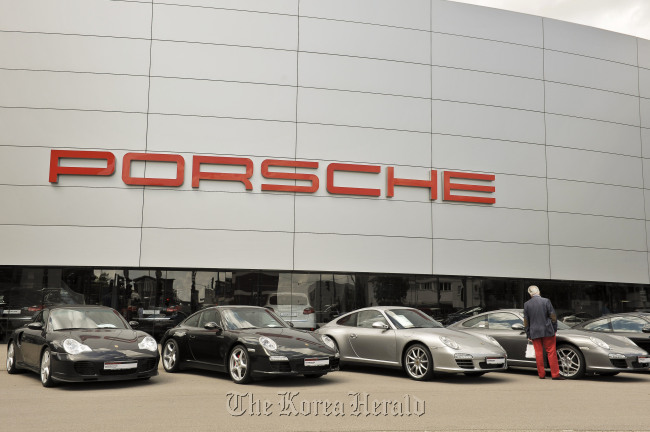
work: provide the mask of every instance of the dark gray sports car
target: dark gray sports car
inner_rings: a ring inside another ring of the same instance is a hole
[[[636,312],[631,312],[627,313],[620,313],[608,315],[578,324],[573,328],[596,333],[624,336],[630,339],[641,348],[650,352],[650,313]]]
[[[574,328],[558,321],[558,331],[556,335],[556,341],[558,360],[561,375],[569,379],[582,378],[586,373],[612,376],[622,372],[649,371],[650,357],[647,352],[640,348],[626,337],[602,334],[597,335]],[[488,335],[496,339],[508,353],[508,360],[511,367],[536,368],[535,359],[525,358],[527,339],[523,325],[523,309],[503,309],[480,314],[452,324],[450,328],[474,334]]]
[[[196,368],[227,372],[235,383],[246,383],[257,377],[281,375],[296,375],[301,374],[308,378],[317,378],[339,368],[339,355],[334,343],[330,338],[307,331],[295,330],[272,311],[266,308],[250,306],[218,306],[202,310],[190,316],[179,325],[167,331],[161,341],[162,348],[163,367],[168,372],[175,372],[183,368]]]
[[[116,310],[107,307],[82,305],[46,308],[36,314],[30,323],[14,331],[8,340],[7,363],[7,372],[12,375],[22,369],[30,370],[39,373],[43,386],[48,387],[53,386],[58,381],[107,381],[131,379],[147,379],[157,374],[159,356],[157,343],[151,336],[144,332],[133,330],[129,324]]]

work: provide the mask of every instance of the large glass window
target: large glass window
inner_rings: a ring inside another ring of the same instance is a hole
[[[617,316],[619,317],[612,317],[611,322],[612,328],[614,332],[641,332],[643,327],[648,323],[640,318],[631,316],[625,317]]]

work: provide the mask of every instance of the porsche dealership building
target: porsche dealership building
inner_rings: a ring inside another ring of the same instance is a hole
[[[560,316],[599,316],[605,311],[650,310],[650,41],[556,20],[441,0],[20,0],[0,0],[0,323],[4,334],[47,304],[80,302],[113,306],[126,316],[185,313],[213,304],[250,304],[275,307],[291,302],[288,320],[322,323],[343,312],[378,303],[416,306],[440,320],[463,308],[522,307],[526,287],[535,282],[553,302]]]

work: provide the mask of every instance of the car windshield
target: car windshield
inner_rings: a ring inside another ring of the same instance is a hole
[[[415,328],[437,328],[444,327],[440,323],[434,320],[422,312],[414,309],[390,309],[385,312],[391,321],[398,329]]]
[[[128,328],[126,323],[117,312],[111,309],[55,309],[50,313],[49,322],[53,330],[80,329],[99,329],[103,328],[118,329],[124,329]]]
[[[286,323],[267,309],[247,308],[238,308],[234,309],[224,309],[222,312],[223,319],[227,328],[230,330],[260,328],[276,328],[287,327]]]

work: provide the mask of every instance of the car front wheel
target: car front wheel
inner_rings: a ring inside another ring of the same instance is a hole
[[[408,376],[413,379],[422,381],[430,379],[433,375],[433,368],[434,368],[432,356],[428,348],[420,344],[414,344],[408,348],[404,354],[403,363]]]
[[[49,348],[46,348],[43,352],[41,357],[40,370],[40,374],[42,385],[45,387],[52,387],[56,384],[52,378],[52,372],[51,368],[52,364],[51,359],[51,353]]]
[[[7,351],[6,367],[9,374],[14,374],[18,373],[18,369],[16,365],[16,350],[15,343],[12,341],[9,345]]]
[[[557,352],[559,369],[562,376],[567,379],[578,379],[584,377],[586,367],[584,357],[580,351],[571,345],[565,345],[559,345],[556,350]]]
[[[250,358],[245,347],[237,344],[231,352],[229,359],[229,372],[233,381],[238,384],[244,384],[249,382],[252,380],[251,375],[251,369]]]
[[[178,342],[174,339],[170,339],[166,341],[162,351],[162,360],[163,366],[166,372],[173,373],[179,371],[180,357]]]

